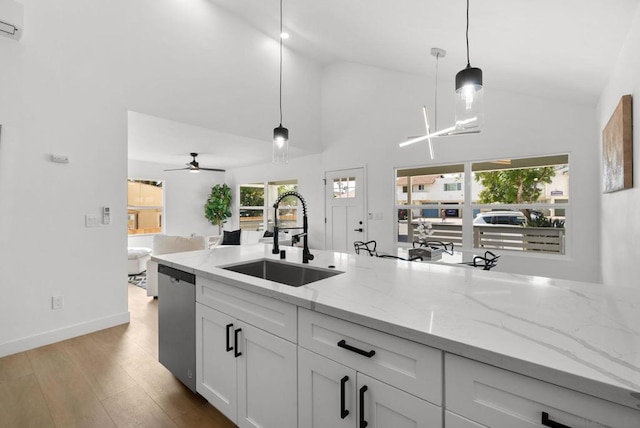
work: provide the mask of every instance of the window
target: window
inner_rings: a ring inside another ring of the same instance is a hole
[[[239,210],[240,228],[244,230],[272,230],[274,212],[273,205],[282,194],[288,191],[297,191],[297,180],[288,180],[270,182],[243,184],[239,186]],[[278,220],[280,227],[296,227],[298,220],[298,199],[294,197],[287,197],[280,202],[278,209]]]
[[[396,171],[396,207],[398,219],[396,233],[397,242],[412,242],[417,235],[417,227],[422,223],[430,221],[433,225],[434,238],[438,237],[442,240],[439,227],[436,223],[447,223],[451,225],[457,224],[456,236],[446,240],[452,241],[459,245],[462,243],[461,226],[462,217],[456,207],[465,202],[463,192],[451,193],[444,191],[447,183],[456,183],[464,179],[464,164],[405,169]],[[406,189],[422,189],[418,192],[407,192]]]
[[[240,185],[239,192],[240,196],[239,201],[239,218],[240,228],[244,230],[259,230],[263,229],[264,222],[265,202],[265,187],[264,183],[252,183]]]
[[[396,170],[396,193],[397,229],[396,238],[398,243],[412,243],[419,223],[432,222],[433,239],[452,242],[463,248],[499,249],[535,253],[565,254],[566,214],[569,210],[569,160],[567,154],[517,159],[500,159],[462,164],[418,167]],[[463,216],[473,216],[473,230],[463,230]],[[424,192],[408,192],[404,189],[416,189],[424,185]],[[471,189],[470,194],[465,194],[465,189]],[[465,170],[472,174],[464,174]]]
[[[334,179],[333,186],[333,194],[334,198],[342,198],[340,199],[349,198],[356,198],[356,181],[355,177],[346,177],[344,178],[338,178]]]
[[[555,155],[532,158],[514,159],[499,159],[471,164],[473,183],[477,188],[472,200],[473,209],[476,214],[474,221],[474,248],[501,249],[558,254],[565,254],[565,216],[569,203],[569,162],[568,155]]]
[[[143,234],[155,234],[162,233],[163,201],[163,185],[162,181],[128,179],[128,235]]]
[[[462,188],[462,184],[459,182],[454,182],[452,183],[444,183],[444,191],[460,191]]]

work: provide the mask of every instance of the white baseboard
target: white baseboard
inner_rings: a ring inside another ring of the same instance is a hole
[[[72,338],[104,329],[127,323],[130,321],[130,312],[126,312],[78,324],[55,330],[49,331],[14,341],[0,344],[0,357],[6,356],[36,348]]]

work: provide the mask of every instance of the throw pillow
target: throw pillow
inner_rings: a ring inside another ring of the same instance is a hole
[[[240,245],[240,241],[241,229],[237,229],[239,230],[231,231],[223,231],[224,233],[223,238],[222,245]]]

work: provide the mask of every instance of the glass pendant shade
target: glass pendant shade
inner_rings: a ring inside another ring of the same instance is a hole
[[[456,75],[455,118],[456,122],[455,126],[457,130],[468,130],[481,128],[483,123],[484,109],[484,94],[482,82],[482,70],[468,65]]]
[[[272,153],[272,162],[284,164],[288,163],[288,139],[289,133],[287,128],[282,127],[282,123],[278,127],[274,128],[273,148]]]

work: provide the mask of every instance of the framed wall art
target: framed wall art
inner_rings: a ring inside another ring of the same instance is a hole
[[[610,193],[634,187],[633,186],[633,152],[632,129],[632,99],[631,95],[624,95],[619,102],[611,118],[603,130],[603,148],[602,152],[603,160],[603,193]]]

